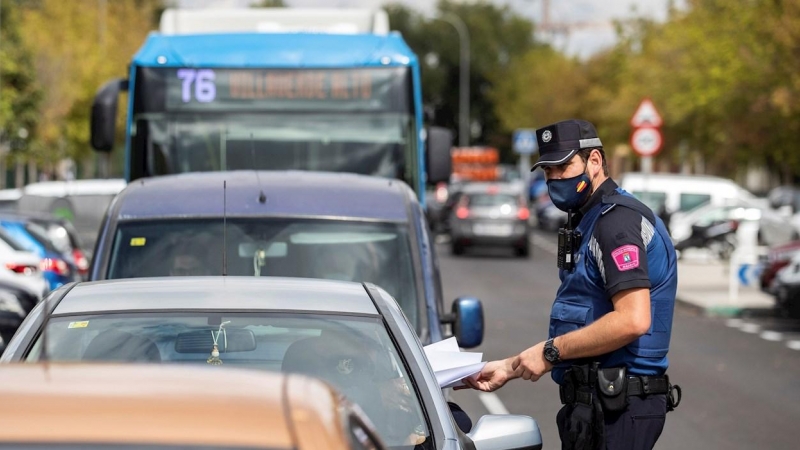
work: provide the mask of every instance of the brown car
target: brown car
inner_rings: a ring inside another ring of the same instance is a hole
[[[192,448],[347,449],[384,449],[383,445],[363,415],[327,384],[309,377],[236,369],[150,365],[78,364],[44,364],[7,364],[0,372],[0,393],[4,406],[0,411],[0,447],[43,448],[104,448],[109,447]]]

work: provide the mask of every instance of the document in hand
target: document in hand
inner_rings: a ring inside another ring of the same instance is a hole
[[[459,347],[455,338],[453,337],[428,345],[424,347],[425,353],[435,373],[438,382],[441,388],[447,388],[462,385],[464,378],[474,375],[480,372],[486,363],[482,361],[482,353],[472,352],[462,352]]]

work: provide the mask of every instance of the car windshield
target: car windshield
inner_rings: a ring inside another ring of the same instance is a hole
[[[118,228],[107,274],[108,279],[143,277],[216,275],[222,273],[224,246],[226,255],[227,274],[235,276],[277,276],[314,278],[373,283],[383,288],[396,299],[411,323],[420,331],[419,300],[409,237],[405,226],[394,223],[377,223],[334,220],[258,219],[227,218],[224,232],[222,220],[162,220],[122,223]]]
[[[48,360],[66,362],[89,361],[113,361],[193,364],[205,366],[240,367],[303,374],[323,379],[335,387],[364,411],[388,446],[396,448],[424,444],[421,448],[432,448],[429,429],[421,409],[418,392],[408,373],[407,364],[379,318],[333,315],[237,312],[218,311],[199,313],[157,313],[153,312],[58,316],[52,316],[48,322],[45,339],[38,338],[25,360],[40,361],[42,341],[46,340]]]

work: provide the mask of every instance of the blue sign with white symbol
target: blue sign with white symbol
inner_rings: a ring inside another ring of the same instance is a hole
[[[537,145],[535,129],[518,129],[514,131],[512,141],[514,152],[521,154],[531,154],[538,151],[538,145]]]
[[[748,286],[753,285],[759,280],[763,267],[759,264],[741,264],[739,267],[738,274],[739,282],[743,285]]]

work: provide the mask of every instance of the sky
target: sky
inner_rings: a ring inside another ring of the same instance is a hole
[[[568,54],[585,58],[614,44],[615,36],[612,20],[635,16],[643,16],[663,20],[666,16],[668,0],[550,0],[550,17],[552,22],[569,24],[573,26],[570,32],[557,35],[550,41],[554,46]],[[378,7],[388,1],[384,0],[284,0],[286,4],[292,7]],[[543,0],[485,0],[501,5],[508,5],[524,16],[539,24],[543,16]],[[178,0],[181,7],[232,7],[245,6],[252,0]],[[435,10],[436,0],[392,0],[407,5],[427,15],[432,15]],[[679,5],[684,2],[679,0],[674,3]],[[467,2],[476,0],[460,0]]]

